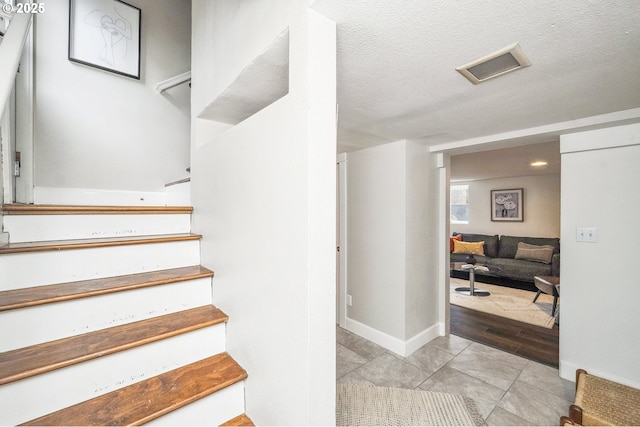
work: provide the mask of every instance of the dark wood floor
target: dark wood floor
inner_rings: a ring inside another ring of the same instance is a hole
[[[559,327],[555,324],[552,330],[472,310],[450,304],[450,332],[455,335],[518,355],[557,368],[559,359]]]

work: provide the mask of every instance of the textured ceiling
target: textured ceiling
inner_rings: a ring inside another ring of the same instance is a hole
[[[492,0],[317,0],[312,7],[337,23],[338,102],[340,106],[338,142],[340,152],[407,138],[418,138],[430,145],[469,139],[640,107],[640,0]],[[476,85],[472,84],[456,72],[455,68],[515,42],[519,43],[534,65]]]

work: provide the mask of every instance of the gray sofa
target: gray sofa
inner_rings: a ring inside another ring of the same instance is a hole
[[[477,242],[484,241],[484,250],[485,256],[474,255],[478,263],[500,268],[499,272],[490,274],[493,276],[533,283],[533,276],[560,276],[560,245],[559,238],[546,238],[524,237],[489,235],[461,233],[453,233],[453,237],[461,234],[463,242]],[[520,242],[532,245],[541,246],[548,245],[554,248],[550,263],[515,258]],[[450,253],[451,262],[464,262],[468,255],[460,253]]]

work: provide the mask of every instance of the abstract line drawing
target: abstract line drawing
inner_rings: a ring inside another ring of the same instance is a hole
[[[140,32],[141,10],[118,0],[70,0],[69,47],[69,59],[75,62],[138,79],[140,78],[139,70]]]
[[[128,43],[132,38],[131,23],[119,13],[117,7],[113,7],[113,11],[94,10],[85,17],[85,22],[89,25],[95,27],[101,34],[104,41],[104,45],[100,51],[99,57],[105,61],[108,65],[115,66],[116,57],[121,57],[126,59],[127,55]],[[118,55],[113,51],[119,50]]]

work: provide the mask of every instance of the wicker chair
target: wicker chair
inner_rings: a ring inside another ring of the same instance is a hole
[[[569,408],[569,417],[563,416],[560,420],[560,425],[587,425],[591,426],[618,425],[636,426],[640,425],[640,390],[589,374],[585,370],[580,369],[576,370],[576,391],[575,402]]]

